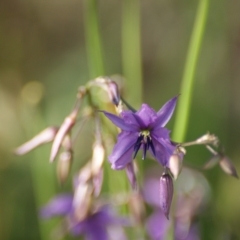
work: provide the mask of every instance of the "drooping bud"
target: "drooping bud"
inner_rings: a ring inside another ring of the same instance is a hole
[[[230,175],[231,175],[236,178],[239,178],[236,170],[232,162],[227,156],[224,156],[220,159],[219,164],[220,166],[224,172]]]
[[[57,127],[52,126],[47,128],[38,134],[27,142],[15,149],[14,153],[18,155],[23,155],[29,152],[39,146],[46,143],[53,141],[58,131],[58,127]]]
[[[73,201],[73,205],[75,210],[74,214],[77,220],[80,221],[84,220],[90,212],[91,208],[93,193],[93,187],[90,180],[91,180],[91,166],[88,162],[80,171],[78,177],[74,179],[74,188],[75,188]]]
[[[109,97],[111,102],[117,106],[119,106],[118,105],[120,101],[120,95],[118,86],[116,82],[112,80],[108,77],[99,77],[92,81],[93,86],[94,85],[96,85],[100,87],[106,91]]]
[[[70,132],[76,121],[76,112],[74,112],[67,117],[65,119],[54,139],[53,144],[51,150],[50,158],[50,162],[53,162],[57,155],[61,145],[66,135]]]
[[[97,141],[94,145],[93,149],[92,164],[92,174],[94,175],[98,175],[98,174],[102,167],[104,160],[105,150],[102,144],[98,142]]]
[[[119,91],[118,86],[115,81],[110,80],[109,82],[108,80],[107,87],[107,92],[111,101],[117,106],[118,106],[120,99],[120,95]]]
[[[75,210],[74,215],[78,221],[81,221],[85,219],[89,213],[91,208],[92,198],[93,189],[91,185],[89,183],[83,182],[79,182],[79,183],[74,193],[73,206]]]
[[[173,194],[173,182],[171,176],[167,173],[163,173],[163,174],[160,179],[160,204],[161,208],[167,219],[169,219],[169,214],[172,200]]]
[[[176,180],[181,171],[182,167],[182,160],[178,154],[174,154],[170,157],[169,162],[169,167],[172,174],[175,180]]]
[[[128,164],[127,164],[125,169],[126,171],[127,176],[131,185],[133,190],[137,190],[138,186],[137,185],[137,181],[135,172],[133,163],[131,162]]]
[[[60,183],[63,184],[64,184],[69,175],[71,169],[72,161],[72,151],[65,151],[60,154],[58,163],[57,168],[57,175]]]

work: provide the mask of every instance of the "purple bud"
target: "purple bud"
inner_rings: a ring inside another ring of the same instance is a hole
[[[120,99],[120,95],[118,87],[119,86],[115,83],[117,82],[111,81],[110,80],[107,84],[107,89],[108,87],[107,91],[110,99],[116,106],[118,106]]]
[[[169,219],[169,213],[172,200],[173,194],[173,182],[171,176],[167,173],[163,173],[163,174],[160,179],[160,204],[161,208],[167,219]]]
[[[92,80],[91,85],[99,86],[100,87],[106,91],[109,97],[111,102],[117,106],[118,106],[120,99],[120,95],[118,86],[116,82],[112,80],[108,77],[97,77],[93,82]]]

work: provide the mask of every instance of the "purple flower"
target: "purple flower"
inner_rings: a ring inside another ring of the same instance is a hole
[[[59,195],[50,201],[49,204],[42,208],[40,214],[44,218],[50,218],[56,216],[62,216],[66,217],[67,223],[67,228],[73,236],[84,235],[86,240],[108,240],[109,238],[107,229],[111,226],[116,225],[114,226],[127,224],[126,220],[115,216],[111,210],[108,206],[104,206],[93,212],[88,214],[88,215],[84,220],[78,221],[75,216],[75,211],[73,203],[73,196],[69,194],[63,194]],[[116,239],[125,239],[125,235],[120,231],[116,233]],[[117,234],[121,233],[121,237]]]
[[[142,148],[143,152],[142,158],[145,159],[147,150],[156,158],[158,162],[164,166],[168,166],[169,158],[173,153],[176,147],[171,141],[169,135],[170,131],[165,128],[173,113],[177,102],[177,97],[174,97],[166,103],[164,105],[157,113],[150,107],[146,104],[142,104],[140,110],[136,112],[128,111],[123,111],[120,117],[110,113],[103,111],[106,116],[117,126],[123,131],[118,135],[118,140],[114,148],[112,153],[109,157],[109,160],[112,165],[112,168],[117,170],[125,168],[127,164],[131,162],[136,156],[140,148]]]

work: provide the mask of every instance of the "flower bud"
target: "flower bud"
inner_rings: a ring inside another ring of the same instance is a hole
[[[105,150],[102,144],[100,143],[95,143],[94,147],[93,148],[92,165],[92,173],[93,175],[97,175],[101,169],[104,161]]]
[[[84,182],[79,179],[79,180],[74,192],[73,205],[74,210],[75,208],[74,215],[77,220],[77,221],[81,221],[85,219],[91,210],[91,206],[92,200],[93,189],[92,185],[88,182]]]
[[[173,182],[171,176],[167,173],[163,173],[163,174],[160,179],[160,204],[161,208],[167,219],[169,219],[169,214],[172,200],[173,194]]]
[[[220,163],[220,166],[224,172],[230,175],[231,175],[236,178],[239,178],[236,170],[233,164],[230,159],[226,156],[223,156],[220,160],[219,165]]]
[[[43,144],[53,141],[58,131],[58,127],[54,127],[52,126],[47,128],[38,134],[27,142],[15,149],[14,153],[18,155],[23,155],[29,152],[35,148]]]
[[[67,117],[65,119],[54,139],[53,144],[51,150],[50,158],[50,162],[53,162],[56,157],[56,156],[58,153],[61,145],[66,135],[70,132],[76,121],[76,113],[74,112]]]
[[[120,95],[118,86],[116,82],[112,80],[108,77],[98,77],[91,83],[97,85],[106,91],[112,103],[118,106],[120,99]]]
[[[65,151],[60,154],[58,163],[57,168],[57,175],[59,180],[61,184],[65,183],[65,182],[69,175],[71,169],[72,161],[72,151]]]
[[[118,86],[114,81],[111,80],[107,82],[107,92],[111,101],[117,106],[118,106],[120,99],[120,95],[119,91]]]
[[[181,171],[182,167],[182,160],[178,154],[174,154],[170,157],[169,162],[169,167],[172,174],[175,180],[176,180]]]

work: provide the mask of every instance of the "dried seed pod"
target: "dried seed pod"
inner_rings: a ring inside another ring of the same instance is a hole
[[[173,182],[171,176],[167,173],[163,173],[163,174],[160,179],[160,204],[161,208],[167,219],[169,219],[169,214],[172,200],[173,194]]]

